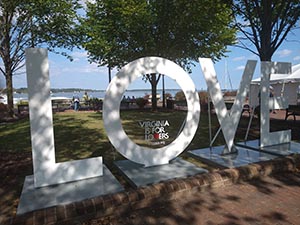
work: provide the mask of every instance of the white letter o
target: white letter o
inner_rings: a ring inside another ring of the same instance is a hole
[[[103,118],[105,130],[110,141],[117,151],[128,159],[138,163],[143,164],[147,167],[150,166],[166,164],[171,160],[178,156],[191,142],[196,132],[200,117],[200,110],[199,97],[194,84],[190,77],[180,66],[169,60],[158,57],[144,57],[129,63],[120,70],[112,80],[107,89],[103,105]],[[152,73],[162,74],[174,79],[181,88],[185,95],[188,108],[185,125],[182,131],[176,139],[166,146],[157,149],[153,149],[137,145],[127,136],[122,126],[120,118],[120,104],[123,94],[132,82],[143,75]]]

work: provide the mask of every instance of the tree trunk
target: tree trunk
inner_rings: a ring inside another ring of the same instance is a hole
[[[149,81],[151,85],[151,93],[152,97],[151,99],[152,107],[152,111],[157,111],[157,96],[156,98],[157,90],[157,85],[159,80],[161,76],[161,74],[158,74],[158,76],[156,79],[156,74],[154,73],[150,74],[148,74],[146,75],[147,81]]]
[[[271,1],[269,0],[264,0],[266,1],[262,1],[263,12],[262,23],[261,43],[260,56],[260,60],[263,61],[271,61],[272,56],[274,52],[274,50],[271,45],[272,26],[272,22],[271,20],[272,14],[271,9],[272,11]]]
[[[7,98],[7,106],[9,115],[12,117],[14,116],[14,111],[13,94],[12,73],[11,69],[6,67],[5,72],[6,82]]]
[[[10,32],[12,31],[10,30],[11,26],[11,22],[9,13],[6,12],[5,17],[5,23],[8,23],[9,25],[4,26],[4,31],[1,42],[1,56],[5,69],[5,74],[4,74],[6,81],[7,101],[7,107],[9,116],[14,117],[13,92],[13,87],[12,74],[13,76],[12,66],[13,60],[11,56],[11,50],[12,52],[10,40],[11,42]]]
[[[109,84],[111,81],[111,68],[112,67],[108,66],[108,72],[109,80]]]
[[[152,92],[152,111],[157,111],[157,100],[156,96],[157,92],[157,85],[156,74],[151,74],[150,77],[151,75],[151,80],[150,80]]]

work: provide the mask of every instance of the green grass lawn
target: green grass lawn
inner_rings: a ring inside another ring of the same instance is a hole
[[[53,116],[55,143],[56,161],[61,162],[98,156],[102,156],[106,163],[110,164],[114,160],[122,159],[121,155],[113,149],[106,135],[102,119],[102,113],[90,111],[86,112],[82,112],[66,111],[68,112],[56,113]],[[148,111],[131,110],[127,111],[121,111],[121,119],[123,127],[128,136],[137,144],[152,148],[156,148],[145,140],[145,130],[139,125],[139,121],[168,120],[170,126],[165,128],[168,133],[170,138],[166,141],[166,145],[176,138],[184,120],[186,115],[186,111],[162,111],[154,112]],[[26,118],[12,123],[0,124],[0,155],[6,152],[17,153],[31,152],[30,127],[29,119]],[[197,132],[187,150],[209,147],[209,141],[208,116],[206,112],[201,112],[200,121]],[[241,117],[236,136],[236,141],[243,140],[248,122],[248,118]],[[271,130],[291,129],[293,122],[277,121],[271,121]],[[212,118],[212,123],[213,135],[218,129],[219,125],[216,117],[213,113]],[[298,140],[299,128],[296,123],[292,130],[293,140]],[[222,131],[219,135],[213,145],[221,145],[225,143],[223,138]],[[258,137],[258,130],[251,130],[250,137]],[[258,123],[254,120],[254,126]]]
[[[102,114],[98,112],[76,112],[71,111],[62,113],[56,113],[53,118],[55,142],[56,158],[57,162],[73,160],[99,156],[103,156],[106,162],[110,162],[113,160],[123,158],[115,151],[113,151],[105,132],[102,119]],[[148,144],[144,139],[144,129],[139,125],[139,121],[158,120],[168,120],[170,126],[166,128],[170,138],[166,141],[166,145],[176,138],[186,115],[184,111],[147,112],[143,111],[121,111],[121,118],[123,127],[128,136],[138,144],[155,148]],[[13,123],[4,124],[0,125],[0,152],[31,152],[30,128],[29,119],[23,119]],[[188,149],[195,149],[209,146],[208,133],[208,122],[207,114],[201,113],[199,128],[193,140]],[[216,141],[216,145],[224,143],[221,134]],[[217,123],[215,116],[213,116],[212,121],[215,132],[216,131]]]

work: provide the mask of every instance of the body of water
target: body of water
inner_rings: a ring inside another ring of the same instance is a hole
[[[127,97],[134,98],[143,97],[146,95],[151,94],[151,89],[146,89],[142,90],[127,90],[124,94],[124,95],[127,99]],[[82,92],[60,92],[52,93],[51,97],[60,98],[60,97],[65,98],[73,98],[74,94],[82,98],[85,92],[81,91]],[[87,92],[90,98],[98,98],[103,99],[105,95],[105,90],[100,90],[102,91],[95,91]],[[27,100],[29,96],[25,93],[14,93],[14,102],[16,103],[21,100]],[[177,92],[182,91],[179,89],[166,89],[165,92],[171,94],[173,98]],[[162,90],[158,88],[157,93],[158,94],[162,96]]]

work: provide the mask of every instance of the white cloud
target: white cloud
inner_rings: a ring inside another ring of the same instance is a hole
[[[300,56],[297,56],[292,59],[295,61],[300,61]]]
[[[245,60],[245,56],[241,56],[239,57],[232,58],[234,59],[231,61],[240,61]]]
[[[292,51],[288,49],[284,49],[280,51],[279,51],[276,53],[275,54],[279,56],[281,58],[283,58],[289,56],[292,52]]]
[[[235,70],[244,70],[245,68],[246,67],[242,65],[237,67],[236,66]]]
[[[65,73],[77,73],[75,74],[84,73],[100,73],[107,72],[107,68],[105,67],[98,67],[97,64],[93,63],[89,64],[89,63],[81,66],[80,65],[76,66],[69,66],[62,69],[61,71]]]
[[[90,63],[92,64],[88,64],[83,67],[82,68],[82,72],[87,73],[92,73],[97,72],[95,73],[99,72],[97,73],[102,72],[104,72],[105,68],[106,67],[98,67],[98,65],[94,63]]]
[[[80,61],[80,58],[73,58],[73,62],[77,62]]]
[[[75,51],[70,54],[73,59],[74,62],[77,62],[81,60],[82,59],[87,60],[88,56],[88,53],[86,51],[80,52],[82,51]]]
[[[86,51],[82,52],[78,51],[75,51],[71,53],[71,56],[75,58],[87,58],[88,55]]]

